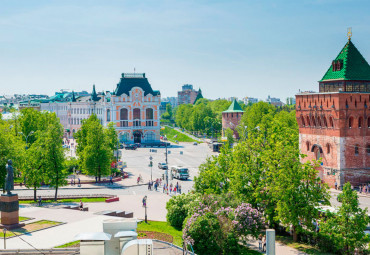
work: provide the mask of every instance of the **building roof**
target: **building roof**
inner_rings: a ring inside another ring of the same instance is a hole
[[[368,63],[355,46],[350,39],[349,39],[334,61],[342,61],[343,65],[341,69],[337,71],[333,70],[331,65],[328,70],[320,81],[341,80],[370,80],[370,67]]]
[[[127,73],[122,73],[122,76],[119,83],[118,82],[117,87],[114,93],[115,95],[120,96],[123,94],[129,95],[129,90],[130,92],[133,87],[138,87],[144,90],[144,96],[151,94],[154,96],[160,95],[160,91],[154,91],[151,86],[148,80],[145,76],[145,73],[133,73],[135,74]]]
[[[202,98],[203,98],[201,89],[199,88],[197,96],[195,99],[193,104],[195,104],[197,101],[198,100]]]
[[[234,99],[230,106],[229,107],[226,111],[222,111],[226,113],[231,112],[244,112],[241,107],[235,99]]]

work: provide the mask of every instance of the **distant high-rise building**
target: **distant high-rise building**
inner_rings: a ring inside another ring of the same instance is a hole
[[[270,97],[270,96],[269,94],[268,97],[266,100],[266,102],[267,102],[275,106],[282,106],[285,104],[279,100],[281,99],[279,98]]]
[[[193,85],[189,84],[186,84],[182,86],[182,91],[178,91],[178,105],[185,104],[194,104],[195,100],[196,101],[198,94],[200,94],[202,93],[200,89],[197,91],[193,89]]]
[[[243,102],[245,105],[257,103],[258,101],[258,99],[257,98],[249,97],[245,97],[244,99],[243,97]]]

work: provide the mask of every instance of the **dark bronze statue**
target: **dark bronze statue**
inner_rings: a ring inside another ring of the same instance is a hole
[[[8,195],[12,195],[11,190],[14,190],[14,173],[12,165],[12,161],[10,160],[8,160],[8,163],[6,169],[7,169],[7,173],[5,181],[5,191],[6,191]]]

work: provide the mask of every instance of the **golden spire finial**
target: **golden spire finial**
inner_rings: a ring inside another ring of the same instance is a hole
[[[352,36],[352,29],[350,26],[347,30],[348,41],[349,40],[350,40]]]

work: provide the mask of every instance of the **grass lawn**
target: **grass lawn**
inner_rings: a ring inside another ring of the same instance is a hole
[[[308,254],[317,255],[333,255],[332,253],[322,252],[316,247],[306,244],[295,242],[293,242],[292,237],[282,236],[276,236],[276,241],[277,241],[284,244],[288,246],[296,249],[300,251],[304,252]]]
[[[53,247],[56,248],[63,248],[74,247],[78,247],[80,246],[80,242],[79,240],[77,241],[70,242],[59,246]]]
[[[154,231],[171,235],[173,239],[174,244],[179,246],[182,247],[182,231],[177,230],[166,222],[148,221],[148,223],[145,223],[144,221],[139,223],[138,222],[138,226],[137,231]]]
[[[44,220],[40,220],[32,223],[27,224],[24,226],[23,227],[11,230],[12,231],[8,230],[6,233],[6,237],[10,237],[16,235],[20,235],[38,230],[44,229],[47,228],[54,226],[60,225],[62,223],[60,222]],[[3,235],[0,235],[1,238],[3,238]]]
[[[182,133],[181,133],[174,129],[167,126],[164,128],[165,129],[160,131],[162,136],[166,135],[167,139],[173,142],[177,141],[180,142],[198,142],[190,137]],[[178,137],[175,137],[176,136]]]
[[[52,200],[43,200],[42,203],[59,203],[76,202],[80,202],[81,199],[83,203],[84,202],[105,202],[106,198],[79,198],[75,199],[60,199],[56,201]],[[19,203],[22,204],[37,204],[39,203],[32,200],[19,200]]]

